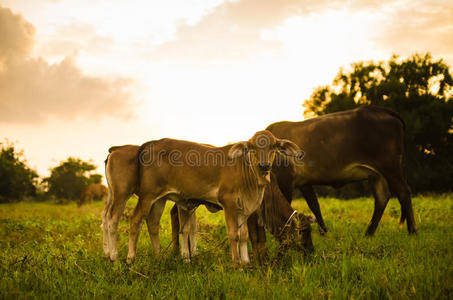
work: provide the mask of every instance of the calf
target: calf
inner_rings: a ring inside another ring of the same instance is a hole
[[[131,145],[117,146],[109,148],[109,154],[105,162],[106,174],[109,190],[109,196],[102,215],[103,241],[104,254],[109,257],[114,262],[117,258],[117,229],[120,218],[124,211],[127,200],[134,194],[138,194],[138,186],[139,182],[138,177],[139,173],[138,160],[138,153],[141,146]],[[159,232],[159,223],[161,215],[165,206],[165,200],[157,201],[151,208],[146,220],[149,233],[155,255],[159,254],[160,249]],[[196,229],[194,220],[195,216],[192,211],[182,210],[179,215],[181,223],[185,225],[181,230],[185,233],[185,241],[189,234],[193,242],[191,248],[192,252],[196,253],[195,237],[194,239]]]
[[[305,253],[311,253],[314,249],[311,237],[311,224],[317,221],[311,216],[307,216],[294,210],[282,193],[279,188],[275,175],[271,173],[270,182],[265,189],[262,203],[260,209],[249,217],[247,221],[249,236],[252,246],[254,257],[260,262],[267,256],[265,243],[266,241],[264,227],[278,240],[282,248],[289,248],[299,250]],[[175,248],[179,248],[179,240],[178,233],[180,226],[176,204],[171,211],[172,235],[172,242]]]
[[[248,234],[247,221],[248,217],[259,208],[262,202],[265,186],[270,180],[270,172],[277,150],[289,156],[296,156],[300,155],[300,150],[292,141],[275,138],[269,131],[259,131],[249,141],[241,142],[222,147],[214,147],[186,141],[167,139],[145,143],[139,150],[139,201],[131,219],[128,257],[126,262],[131,263],[136,257],[136,244],[143,220],[148,214],[152,205],[160,201],[169,199],[174,201],[183,208],[189,204],[189,199],[197,199],[221,206],[224,210],[228,234],[231,246],[232,260],[234,265],[249,263],[247,244]]]

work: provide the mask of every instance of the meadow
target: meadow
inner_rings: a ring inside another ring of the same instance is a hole
[[[261,266],[252,262],[250,267],[239,269],[232,268],[222,211],[212,215],[202,207],[197,211],[199,226],[198,238],[200,254],[189,263],[184,263],[172,250],[168,203],[161,222],[162,254],[154,258],[145,224],[140,235],[136,262],[130,267],[126,265],[128,223],[127,216],[122,219],[119,229],[119,262],[113,263],[102,256],[101,212],[103,203],[93,203],[78,209],[75,204],[61,205],[50,203],[21,203],[0,205],[0,299],[35,298],[162,298],[267,299],[453,299],[453,194],[416,196],[413,200],[419,235],[409,237],[406,228],[398,228],[400,212],[398,200],[391,199],[374,237],[364,237],[364,232],[373,212],[373,199],[361,198],[345,201],[328,198],[319,199],[329,233],[320,237],[315,223],[312,227],[315,253],[307,258],[293,250],[278,258],[277,243],[268,235],[269,262]],[[292,206],[305,213],[310,212],[303,200],[296,200]],[[131,211],[135,202],[131,198],[127,211]]]

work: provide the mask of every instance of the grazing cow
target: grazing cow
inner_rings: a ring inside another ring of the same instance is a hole
[[[77,203],[79,207],[85,204],[86,203],[90,203],[94,201],[95,200],[102,200],[106,202],[108,191],[107,187],[101,184],[91,184],[87,186],[86,186],[82,192],[81,196]]]
[[[131,263],[136,257],[136,244],[143,219],[147,216],[152,205],[163,199],[173,200],[181,207],[186,207],[190,204],[188,199],[197,199],[221,206],[224,211],[231,248],[233,265],[245,264],[249,262],[247,247],[248,234],[247,223],[248,217],[259,208],[262,202],[265,186],[270,180],[270,172],[275,156],[276,150],[291,156],[296,156],[300,154],[300,150],[292,141],[275,138],[269,131],[259,131],[250,140],[221,147],[214,147],[186,141],[167,139],[145,143],[139,150],[140,170],[139,201],[131,219],[129,246],[127,262]]]
[[[106,176],[109,188],[109,196],[102,215],[103,241],[104,254],[109,257],[112,261],[116,261],[118,253],[116,245],[117,239],[117,231],[118,223],[123,212],[127,201],[132,195],[138,193],[138,169],[138,153],[140,146],[134,145],[126,145],[124,146],[114,146],[109,149],[109,154],[105,162]],[[156,202],[151,208],[146,220],[149,233],[155,255],[159,254],[160,249],[159,232],[159,223],[161,215],[165,206],[165,200],[161,200]],[[185,210],[180,212],[179,216],[182,224],[188,224],[180,229],[186,233],[185,239],[189,234],[192,241],[191,250],[196,253],[195,235],[196,225],[192,211]]]
[[[317,220],[321,232],[327,230],[322,217],[318,201],[312,185],[331,185],[335,187],[339,187],[347,183],[369,179],[371,184],[375,202],[374,213],[365,235],[373,235],[382,216],[384,210],[392,193],[398,197],[402,209],[401,224],[406,220],[409,233],[416,233],[415,225],[409,187],[405,179],[404,163],[406,158],[405,141],[405,123],[399,115],[387,109],[369,105],[350,110],[330,114],[300,122],[280,122],[269,125],[267,129],[277,137],[294,141],[298,145],[303,148],[305,153],[303,166],[299,166],[292,170],[288,168],[274,168],[280,188],[287,199],[291,202],[293,186],[300,189]]]

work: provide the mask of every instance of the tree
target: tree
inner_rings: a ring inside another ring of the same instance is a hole
[[[417,192],[429,191],[444,192],[452,189],[453,171],[453,82],[448,65],[444,63],[442,59],[434,60],[430,54],[421,55],[416,54],[404,60],[397,56],[393,56],[389,61],[375,63],[371,62],[360,62],[352,64],[348,71],[340,70],[330,86],[323,86],[316,88],[310,97],[303,105],[306,109],[304,115],[308,117],[354,108],[364,104],[374,104],[388,108],[400,114],[406,122],[406,134],[408,154],[408,180],[413,190]]]
[[[0,203],[13,202],[17,202],[22,200],[26,197],[31,197],[36,196],[36,181],[38,176],[36,172],[30,169],[26,164],[22,151],[17,151],[12,143],[5,143],[7,144],[0,143],[1,150],[0,151]]]
[[[51,175],[43,180],[47,185],[47,190],[48,194],[57,198],[58,199],[65,199],[73,201],[79,199],[83,190],[88,184],[100,182],[102,175],[98,174],[89,174],[96,169],[96,166],[92,164],[76,158],[69,157],[66,161],[62,162],[56,167],[51,170]]]

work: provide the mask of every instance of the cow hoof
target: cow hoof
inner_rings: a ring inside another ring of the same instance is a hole
[[[135,258],[136,257],[130,257],[128,256],[126,260],[127,265],[130,265],[134,262]]]
[[[113,262],[117,261],[118,257],[118,254],[116,253],[110,253],[110,260]]]
[[[418,233],[416,229],[411,229],[411,231],[410,229],[408,233],[411,235],[417,235]]]
[[[365,236],[368,237],[373,237],[374,235],[374,231],[370,232],[372,231],[366,231]]]
[[[327,234],[327,230],[320,227],[319,230],[319,232],[321,236],[325,236]]]

